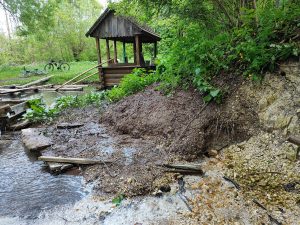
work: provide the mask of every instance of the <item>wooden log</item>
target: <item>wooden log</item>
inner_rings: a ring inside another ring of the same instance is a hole
[[[83,91],[83,87],[72,87],[74,88],[68,87],[63,87],[65,88],[60,88],[59,91]],[[43,91],[57,91],[57,89],[55,88],[44,88],[39,90]]]
[[[41,84],[50,80],[53,76],[52,74],[51,76],[50,76],[43,78],[40,79],[26,84],[21,86],[17,86],[16,88],[20,89],[27,88],[32,86]]]
[[[56,126],[58,127],[56,128],[61,129],[68,129],[77,128],[82,126],[85,124],[77,123],[72,123],[74,124],[66,123],[62,123]]]
[[[19,92],[32,91],[38,91],[38,89],[34,87],[28,87],[30,88],[15,89],[0,89],[0,94],[10,94]]]
[[[22,121],[18,123],[11,125],[9,125],[8,129],[14,131],[20,130],[26,128],[31,124],[28,120],[23,120],[25,121]]]
[[[69,158],[59,157],[45,156],[41,156],[37,159],[39,160],[47,162],[67,163],[76,164],[89,165],[103,163],[103,162],[107,163],[111,163],[113,161],[108,161],[98,160],[83,158]]]
[[[0,100],[0,104],[11,104],[9,105],[19,104],[25,102],[25,100],[2,100],[1,102]]]
[[[86,79],[91,77],[97,74],[99,74],[98,70],[97,72],[93,73],[94,74],[88,75],[88,76],[83,78],[78,81],[74,82],[73,85],[77,84],[85,80]]]
[[[286,140],[296,145],[300,146],[300,137],[292,136],[291,136]]]

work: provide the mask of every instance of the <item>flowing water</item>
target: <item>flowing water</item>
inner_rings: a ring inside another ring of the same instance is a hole
[[[49,173],[43,163],[37,160],[37,156],[28,151],[24,148],[20,139],[20,134],[16,133],[10,133],[0,137],[0,217],[21,217],[27,219],[35,219],[42,211],[46,211],[61,205],[72,204],[86,196],[90,191],[84,183],[83,177],[79,176],[65,174],[57,175],[53,175]],[[41,92],[29,95],[25,95],[17,96],[18,99],[27,99],[42,98],[48,106],[54,103],[55,99],[64,95],[81,95],[93,89],[87,89],[83,92]],[[11,95],[3,98],[3,100],[9,100],[14,99]]]
[[[34,219],[41,211],[50,209],[56,207],[56,206],[75,202],[87,195],[88,191],[85,187],[83,178],[81,176],[67,175],[52,175],[46,171],[43,162],[37,161],[37,157],[31,153],[25,150],[17,134],[9,137],[15,139],[10,141],[0,140],[0,216],[8,216],[12,217],[16,216],[20,217],[24,217],[28,219]]]

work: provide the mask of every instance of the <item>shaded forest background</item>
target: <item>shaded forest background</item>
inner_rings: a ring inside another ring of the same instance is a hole
[[[15,0],[1,0],[0,4],[18,25],[15,32],[8,35],[0,34],[0,64],[17,64],[34,63],[43,61],[47,61],[51,59],[63,59],[67,61],[93,61],[97,59],[95,48],[95,41],[85,37],[85,33],[99,16],[102,9],[102,7],[97,0],[78,0],[74,1],[66,0],[55,0],[43,1],[27,0],[23,1]]]

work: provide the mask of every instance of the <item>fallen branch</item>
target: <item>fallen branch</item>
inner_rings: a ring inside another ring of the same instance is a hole
[[[258,206],[266,211],[267,211],[267,213],[268,217],[271,222],[276,224],[277,225],[282,225],[282,223],[280,222],[271,215],[270,214],[265,206],[264,206],[255,199],[251,200]]]
[[[222,177],[227,181],[231,182],[236,188],[236,189],[240,190],[240,185],[235,181],[228,177],[224,176]]]
[[[160,164],[156,165],[159,166],[169,168],[175,169],[190,170],[199,171],[203,172],[200,166],[200,164],[166,164],[158,165]]]
[[[195,170],[191,170],[179,169],[174,169],[172,170],[164,170],[164,172],[171,173],[177,173],[189,175],[194,174],[199,174],[203,175],[203,171],[201,170],[202,171],[197,170],[199,171]]]
[[[112,161],[108,161],[98,160],[83,158],[69,158],[59,157],[45,156],[41,156],[37,159],[39,160],[47,162],[67,163],[76,164],[88,165],[104,163],[112,163]]]

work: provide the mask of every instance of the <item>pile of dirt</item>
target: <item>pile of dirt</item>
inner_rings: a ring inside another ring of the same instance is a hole
[[[150,137],[154,140],[159,140],[163,145],[163,147],[173,154],[179,155],[183,158],[187,159],[191,159],[204,153],[213,148],[219,150],[228,145],[245,140],[252,136],[255,132],[257,128],[258,120],[254,102],[249,98],[243,94],[239,88],[243,83],[239,83],[231,93],[221,105],[214,103],[205,103],[198,91],[191,89],[186,91],[178,90],[169,96],[164,95],[161,91],[158,91],[155,85],[149,87],[144,91],[128,97],[108,108],[101,118],[101,122],[112,128],[120,134],[128,134],[135,138]]]

